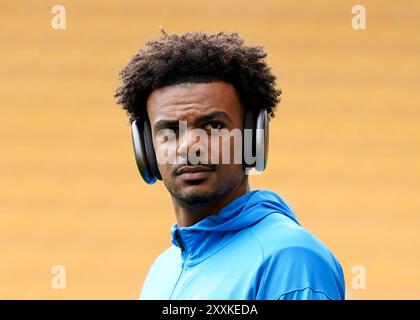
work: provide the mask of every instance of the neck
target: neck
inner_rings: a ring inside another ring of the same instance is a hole
[[[244,179],[242,183],[228,193],[217,199],[211,202],[196,206],[189,206],[184,203],[179,203],[173,196],[172,198],[178,227],[184,227],[193,225],[206,217],[216,213],[225,206],[235,199],[247,193],[250,189],[248,179]]]

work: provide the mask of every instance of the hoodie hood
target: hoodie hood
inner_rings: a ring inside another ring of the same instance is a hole
[[[299,225],[292,210],[289,207],[276,193],[268,190],[252,190],[232,201],[215,214],[209,216],[191,226],[185,227],[179,227],[175,223],[171,228],[172,243],[177,247],[181,249],[182,262],[191,265],[199,263],[214,254],[236,236],[239,230],[246,228],[258,222],[267,216],[273,214],[281,214],[289,218]]]

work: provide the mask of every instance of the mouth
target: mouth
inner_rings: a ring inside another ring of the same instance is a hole
[[[214,167],[213,166],[205,165],[185,165],[180,168],[176,171],[176,175],[180,177],[184,180],[192,181],[195,180],[202,180],[208,178],[210,174],[214,171]]]

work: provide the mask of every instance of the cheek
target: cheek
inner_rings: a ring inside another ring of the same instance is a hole
[[[173,179],[172,172],[172,165],[168,164],[158,164],[158,168],[163,180],[168,180]]]
[[[225,181],[240,180],[245,174],[244,168],[243,168],[242,164],[236,164],[230,163],[232,164],[224,164],[220,165],[217,167],[216,176],[218,180]]]
[[[209,151],[211,155],[211,159],[212,163],[228,165],[231,164],[242,164],[243,159],[242,144],[242,138],[239,134],[234,137],[226,137],[228,136],[220,137],[216,137],[212,138],[209,142]]]
[[[155,140],[154,147],[157,161],[159,166],[164,166],[176,164],[177,158],[176,151],[177,153],[177,146],[176,141],[171,142],[165,141],[167,142],[156,142]]]

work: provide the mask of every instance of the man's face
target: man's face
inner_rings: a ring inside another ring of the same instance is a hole
[[[233,86],[225,82],[213,82],[211,83],[193,83],[168,86],[154,90],[150,95],[147,102],[147,109],[152,130],[154,148],[158,157],[158,166],[164,183],[169,192],[180,202],[191,206],[209,203],[230,192],[247,178],[241,163],[234,163],[234,151],[235,147],[232,138],[229,145],[223,143],[223,138],[210,136],[211,129],[242,130],[244,111]],[[162,134],[165,130],[175,132],[175,139],[170,145],[178,159],[185,159],[174,163],[161,163],[159,156],[163,149],[168,150],[168,139],[162,139]],[[198,149],[205,152],[197,152],[201,159],[206,158],[209,164],[191,164],[189,156],[192,151]],[[195,129],[202,129],[209,134],[205,142],[194,133]],[[227,147],[231,157],[228,163],[221,158]],[[179,121],[186,121],[186,128],[184,132],[179,131]],[[215,138],[219,141],[219,148],[212,147]],[[215,163],[214,159],[218,159],[218,164]]]

